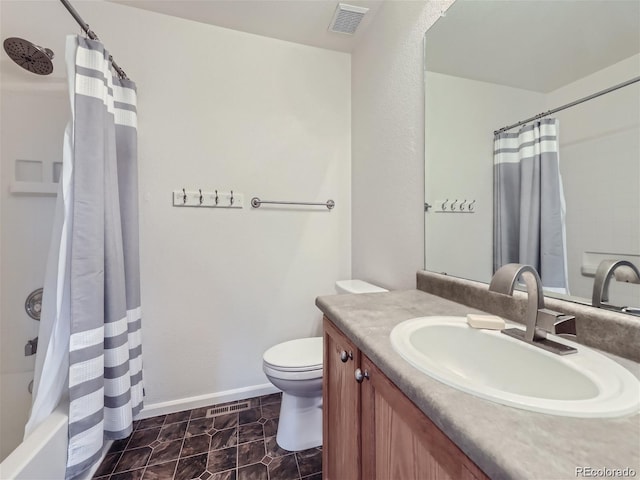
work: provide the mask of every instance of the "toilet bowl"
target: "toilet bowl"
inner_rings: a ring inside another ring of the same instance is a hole
[[[296,451],[322,446],[322,386],[323,364],[323,337],[312,337],[286,341],[270,348],[263,354],[263,371],[271,383],[283,392],[276,439],[277,444],[285,450]],[[387,290],[359,280],[336,281],[336,289],[338,293],[356,293],[383,292]]]
[[[288,341],[272,347],[265,352],[263,358],[263,371],[271,383],[283,392],[280,414],[276,438],[278,445],[286,450],[295,451],[316,447],[322,445],[322,385],[323,337],[313,337]]]

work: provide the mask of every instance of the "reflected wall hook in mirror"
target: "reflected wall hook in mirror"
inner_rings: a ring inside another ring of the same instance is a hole
[[[475,213],[475,205],[476,201],[475,199],[470,202],[465,198],[461,203],[457,197],[453,202],[449,203],[449,197],[445,200],[436,200],[434,213],[452,213],[456,214],[463,213]],[[425,212],[432,206],[425,202]]]

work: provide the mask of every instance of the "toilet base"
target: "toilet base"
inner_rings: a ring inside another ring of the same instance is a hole
[[[321,446],[322,444],[322,397],[304,397],[296,396],[283,392],[281,407],[276,439],[277,444],[283,449],[291,451],[298,451]]]

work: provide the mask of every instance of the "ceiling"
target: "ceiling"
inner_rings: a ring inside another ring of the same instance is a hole
[[[426,33],[426,70],[546,93],[577,80],[640,52],[640,0],[582,0],[578,1],[532,0],[505,1],[501,0],[457,0],[447,11]]]
[[[369,12],[364,16],[355,34],[351,35],[329,32],[328,28],[338,4],[338,0],[120,0],[107,0],[112,2],[172,16],[264,36],[337,51],[350,52],[354,47],[375,15],[383,0],[347,0],[342,3],[369,8]]]

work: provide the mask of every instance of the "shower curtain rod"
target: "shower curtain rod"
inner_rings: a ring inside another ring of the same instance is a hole
[[[590,95],[559,107],[536,115],[527,119],[494,131],[494,135],[496,135],[513,128],[544,117],[579,104],[606,94],[616,90],[640,81],[640,76],[638,76],[626,81]]]
[[[81,27],[90,39],[95,40],[99,40],[97,34],[91,30],[89,26],[82,18],[68,0],[60,0],[61,2],[76,21]],[[109,59],[114,69],[117,73],[120,79],[128,79],[126,74],[117,64],[114,60],[110,54]]]

